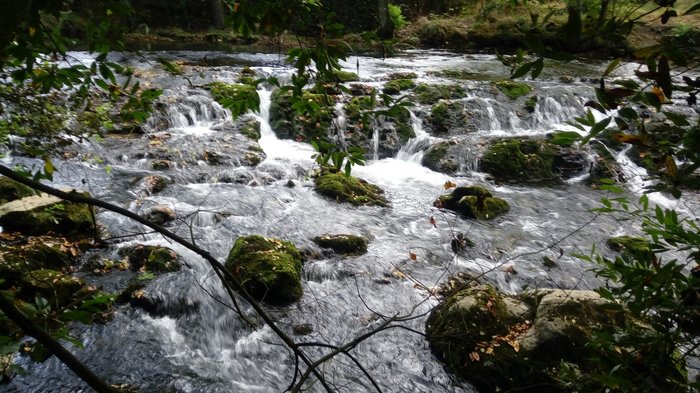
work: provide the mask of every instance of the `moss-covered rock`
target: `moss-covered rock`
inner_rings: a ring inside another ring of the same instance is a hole
[[[553,168],[556,151],[554,147],[543,140],[522,138],[514,138],[510,139],[502,139],[492,142],[481,159],[480,164],[481,169],[494,177],[497,181],[512,182],[534,183],[538,184],[545,183],[559,183],[559,178],[554,172]]]
[[[430,169],[438,172],[450,174],[456,172],[459,168],[459,164],[455,158],[449,155],[450,142],[444,141],[433,145],[426,151],[421,161],[422,165]]]
[[[241,134],[257,142],[261,137],[260,122],[256,119],[250,118],[242,121],[240,129]]]
[[[460,98],[464,95],[464,91],[462,87],[458,85],[432,85],[421,83],[413,91],[418,102],[425,105],[435,103],[441,99],[453,99]]]
[[[526,110],[530,113],[534,113],[538,102],[538,96],[534,95],[527,98],[523,106],[525,110]]]
[[[72,300],[74,295],[86,285],[81,279],[67,275],[57,271],[49,269],[40,269],[27,272],[22,276],[21,283],[21,293],[23,298],[28,299],[33,299],[38,295],[58,305],[68,305]]]
[[[1,286],[13,286],[21,276],[30,271],[37,270],[45,268],[57,270],[65,269],[71,265],[74,260],[69,248],[64,247],[65,240],[60,238],[53,239],[44,237],[41,240],[32,238],[30,241],[17,243],[0,245],[0,277],[4,278],[5,282]]]
[[[411,79],[395,79],[387,82],[385,84],[382,91],[386,94],[394,95],[398,94],[402,91],[410,89],[416,87],[415,81]]]
[[[312,238],[313,242],[323,248],[327,248],[332,250],[336,253],[344,255],[360,255],[367,252],[368,242],[366,238],[357,235],[341,234],[335,235],[328,234]]]
[[[353,82],[359,81],[360,79],[357,73],[353,72],[346,71],[340,70],[334,70],[333,74],[336,80],[342,83]]]
[[[613,251],[624,252],[635,255],[647,256],[651,256],[652,252],[651,245],[649,241],[642,237],[624,235],[622,236],[612,237],[607,240],[607,244]]]
[[[383,191],[377,186],[351,176],[349,177],[341,173],[334,173],[326,171],[315,178],[315,190],[320,194],[340,202],[347,202],[356,205],[363,205],[388,206],[388,202],[383,195]]]
[[[439,134],[443,134],[456,129],[464,128],[467,120],[464,111],[464,103],[456,102],[441,101],[433,106],[428,121],[433,132]]]
[[[178,254],[169,248],[160,246],[138,245],[131,247],[127,247],[119,250],[119,254],[128,258],[129,264],[132,271],[144,271],[156,273],[164,273],[177,271],[181,269],[181,263]]]
[[[434,202],[435,206],[452,210],[468,218],[491,220],[510,211],[510,206],[505,200],[493,196],[490,191],[482,187],[476,186],[464,186],[455,188],[451,193],[440,197]]]
[[[258,107],[260,102],[256,87],[249,84],[227,84],[219,81],[210,83],[207,85],[212,95],[213,99],[223,106],[226,107],[240,108],[247,106]]]
[[[22,184],[8,178],[3,175],[0,179],[0,205],[18,199],[28,196],[34,195],[34,191],[30,188]]]
[[[92,233],[93,227],[93,219],[91,208],[87,205],[70,203],[49,195],[41,194],[22,198],[0,206],[0,224],[5,231],[17,231],[27,235],[42,235],[51,232],[65,234],[72,234],[79,233],[87,235]]]
[[[273,130],[280,139],[293,139],[297,140],[308,141],[326,138],[330,124],[334,116],[334,103],[331,96],[324,94],[316,94],[307,91],[303,93],[302,100],[317,107],[317,108],[303,115],[299,115],[296,110],[292,107],[292,93],[278,89],[271,95],[270,122]]]
[[[505,391],[542,392],[542,386],[547,386],[547,392],[567,392],[576,391],[565,385],[559,377],[563,361],[576,366],[583,380],[591,380],[592,375],[603,375],[609,373],[600,362],[590,361],[596,358],[596,349],[586,345],[591,340],[593,329],[610,333],[619,327],[642,326],[620,307],[610,307],[611,304],[592,291],[574,291],[554,289],[540,289],[515,296],[504,295],[488,285],[479,285],[450,294],[432,313],[427,320],[426,331],[432,352],[444,362],[449,370],[472,383],[482,391]],[[639,364],[640,370],[644,370],[644,364]]]
[[[520,97],[528,94],[533,90],[532,86],[526,83],[522,82],[517,82],[509,80],[495,82],[496,88],[513,101]]]
[[[291,242],[254,235],[236,239],[226,261],[225,266],[239,281],[245,290],[257,300],[273,305],[287,305],[300,299],[303,293],[301,282],[302,254]]]

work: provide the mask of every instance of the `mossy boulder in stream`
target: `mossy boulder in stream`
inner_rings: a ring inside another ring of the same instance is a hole
[[[327,138],[327,132],[334,115],[334,103],[331,95],[312,93],[314,92],[304,91],[300,102],[305,102],[306,109],[314,108],[304,115],[299,115],[296,110],[292,107],[292,93],[279,89],[272,93],[270,111],[270,124],[277,137],[281,139],[293,139],[307,142],[313,140]]]
[[[451,142],[447,141],[443,141],[433,145],[426,151],[422,159],[421,164],[426,167],[434,171],[438,172],[451,174],[457,171],[459,167],[458,157],[454,156],[450,151]]]
[[[60,270],[69,267],[74,261],[74,257],[71,253],[71,249],[65,246],[65,239],[45,237],[37,238],[32,237],[27,240],[14,241],[12,244],[4,244],[0,245],[0,276],[6,280],[5,285],[13,285],[24,273],[45,268]]]
[[[301,282],[302,254],[291,242],[254,235],[236,239],[226,261],[225,266],[239,281],[245,290],[257,300],[273,305],[287,305],[300,299],[303,293]]]
[[[137,245],[132,247],[127,247],[120,250],[119,254],[128,258],[130,268],[134,271],[143,271],[155,273],[164,273],[177,271],[181,269],[181,265],[178,254],[169,248],[160,246],[141,245]]]
[[[501,139],[493,141],[481,159],[480,164],[481,169],[494,177],[496,181],[509,182],[536,183],[559,182],[559,178],[554,172],[553,168],[556,151],[555,147],[543,140],[523,138],[514,138],[510,139]]]
[[[507,80],[495,82],[495,87],[510,99],[515,100],[520,97],[528,94],[533,90],[532,86],[526,83]]]
[[[651,257],[653,253],[650,242],[642,237],[624,235],[622,236],[612,237],[607,240],[607,244],[612,250],[625,253],[647,257]]]
[[[93,218],[91,209],[88,205],[71,203],[49,195],[42,194],[22,198],[0,206],[0,224],[5,231],[16,231],[28,235],[42,235],[51,232],[63,234],[73,234],[78,233],[86,235],[91,233],[93,229]]]
[[[428,122],[431,126],[432,133],[443,134],[452,131],[465,129],[467,120],[464,110],[464,104],[459,102],[449,101],[441,101],[432,107]]]
[[[0,205],[4,204],[8,202],[28,196],[34,195],[34,191],[30,188],[9,178],[2,176],[0,179]]]
[[[212,95],[213,99],[224,107],[230,109],[235,113],[240,114],[244,113],[248,109],[255,109],[259,108],[260,102],[259,96],[257,92],[256,87],[248,84],[228,84],[216,81],[207,85]]]
[[[418,102],[423,105],[434,104],[441,99],[453,99],[460,98],[464,95],[464,91],[462,87],[458,85],[434,85],[421,83],[415,88],[413,92],[415,95]]]
[[[642,332],[644,325],[633,319],[623,308],[602,299],[596,292],[575,290],[540,289],[515,296],[506,295],[487,285],[478,285],[449,294],[427,319],[426,332],[432,352],[456,375],[470,382],[482,391],[501,391],[542,392],[545,385],[548,392],[593,391],[581,386],[572,387],[564,384],[559,377],[564,364],[576,368],[583,380],[591,381],[594,375],[606,375],[611,371],[604,362],[597,362],[597,349],[588,346],[594,330],[612,333],[618,328],[628,329],[633,325]],[[665,387],[658,391],[672,391],[672,382],[654,381]],[[642,376],[648,371],[640,361],[639,371]]]
[[[315,178],[315,190],[322,195],[333,199],[339,202],[347,202],[356,205],[363,205],[388,206],[388,202],[383,195],[383,190],[377,186],[351,176],[346,176],[341,173],[334,173],[329,171],[325,171]]]
[[[505,200],[493,196],[490,191],[485,188],[477,186],[464,186],[455,188],[451,193],[440,197],[434,202],[435,206],[452,210],[468,218],[491,220],[510,211],[510,206]]]
[[[416,85],[414,80],[410,79],[395,79],[386,82],[382,90],[384,94],[394,95],[398,94],[402,91],[414,88]]]
[[[314,243],[323,248],[327,248],[332,250],[336,253],[344,255],[359,255],[367,253],[368,243],[366,238],[360,236],[347,234],[338,234],[334,235],[326,234],[325,235],[319,236],[312,239]]]
[[[22,276],[21,283],[21,293],[23,298],[28,299],[34,299],[36,295],[40,296],[59,305],[66,305],[70,303],[74,295],[86,285],[81,279],[67,275],[57,271],[49,269],[40,269],[27,272]]]

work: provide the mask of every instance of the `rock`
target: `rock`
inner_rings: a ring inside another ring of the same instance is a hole
[[[387,81],[384,85],[383,90],[382,90],[384,94],[394,95],[398,94],[402,91],[410,89],[416,87],[415,81],[411,79],[392,79],[394,80]]]
[[[167,206],[162,205],[158,205],[150,208],[145,211],[141,216],[156,224],[161,225],[165,224],[177,218],[175,211],[171,208]]]
[[[68,268],[74,261],[74,257],[68,248],[64,247],[65,239],[43,237],[40,239],[31,239],[26,242],[13,242],[12,244],[0,245],[0,277],[6,280],[5,284],[13,285],[23,275],[27,272],[46,268],[58,270]]]
[[[515,296],[504,295],[487,285],[479,285],[450,294],[431,314],[426,325],[426,333],[433,353],[444,362],[450,371],[470,382],[483,391],[505,391],[542,392],[542,386],[547,386],[547,392],[568,392],[572,389],[564,385],[559,376],[563,361],[575,365],[581,373],[583,379],[590,379],[594,375],[608,374],[610,370],[603,363],[588,361],[596,356],[596,349],[585,345],[592,339],[592,331],[597,328],[611,334],[616,327],[622,327],[632,323],[642,327],[621,307],[608,302],[592,291],[573,291],[554,289],[540,289]],[[644,375],[644,364],[639,364],[640,372]]]
[[[145,245],[138,245],[136,246],[123,248],[119,250],[119,255],[127,257],[132,271],[144,271],[156,273],[164,273],[177,271],[181,269],[181,265],[178,254],[174,251],[166,247]]]
[[[454,173],[459,170],[459,165],[456,157],[452,156],[449,150],[451,142],[447,141],[443,141],[433,145],[427,150],[423,157],[421,162],[423,166],[438,172],[450,174]]]
[[[240,133],[251,139],[255,141],[259,140],[261,136],[260,123],[257,119],[253,118],[249,118],[241,121]]]
[[[339,70],[335,70],[334,69],[333,74],[337,81],[343,83],[352,82],[356,82],[360,80],[360,79],[357,73],[353,72]]]
[[[383,190],[377,186],[351,176],[348,177],[341,173],[334,173],[326,171],[315,178],[315,190],[320,194],[340,202],[347,202],[356,205],[380,206],[385,207],[389,206],[388,202],[383,195]]]
[[[518,82],[507,80],[495,82],[496,88],[504,94],[511,100],[515,100],[520,97],[528,94],[533,90],[532,86],[526,83],[522,82]]]
[[[588,156],[582,151],[571,148],[558,147],[556,151],[552,164],[552,170],[564,179],[566,179],[578,176],[588,172],[591,166],[591,162],[588,160]]]
[[[476,186],[462,186],[454,189],[452,193],[439,197],[434,203],[435,207],[440,207],[452,210],[468,218],[491,220],[510,211],[510,206],[505,200],[493,196],[490,191],[482,187]]]
[[[270,121],[271,126],[278,138],[283,139],[292,139],[307,142],[313,140],[323,139],[327,137],[327,131],[334,116],[334,103],[331,95],[319,94],[305,91],[302,96],[302,100],[314,103],[320,107],[308,116],[299,116],[292,107],[292,96],[291,92],[278,89],[273,92],[271,96]]]
[[[146,192],[151,195],[159,192],[165,189],[169,182],[165,177],[156,175],[152,175],[144,178],[142,181],[143,186]]]
[[[62,306],[71,303],[74,295],[85,286],[85,283],[80,279],[49,269],[40,269],[28,272],[23,275],[21,281],[21,297],[27,299],[34,299],[37,294],[53,303]]]
[[[153,160],[151,164],[152,168],[155,170],[167,170],[174,166],[172,162],[168,160]]]
[[[249,294],[257,300],[273,305],[287,305],[300,299],[303,293],[301,282],[302,254],[291,242],[254,235],[236,239],[226,261],[226,268],[234,275]]]
[[[314,332],[314,328],[311,324],[305,323],[306,324],[301,324],[295,325],[291,328],[293,329],[293,333],[298,336],[308,335]]]
[[[93,216],[90,206],[83,204],[76,204],[64,201],[59,198],[45,194],[41,194],[22,198],[0,206],[0,224],[5,231],[17,231],[27,235],[42,235],[51,232],[63,234],[72,234],[76,233],[87,234],[92,234],[93,227]],[[85,193],[83,195],[90,196]]]
[[[537,184],[548,183],[559,183],[560,179],[554,172],[553,168],[556,149],[550,144],[543,140],[526,138],[513,138],[509,139],[500,139],[492,142],[481,159],[480,164],[481,169],[493,176],[495,180],[503,182],[533,183]]]
[[[643,237],[639,237],[624,235],[625,236],[612,237],[607,240],[607,244],[612,250],[625,253],[647,257],[651,257],[653,254],[650,242]]]
[[[234,113],[242,114],[250,107],[254,107],[259,106],[260,102],[256,87],[248,84],[227,84],[219,81],[207,84],[207,87],[210,91],[214,100],[226,108],[231,108]]]
[[[314,243],[323,248],[331,249],[338,254],[347,255],[357,255],[366,254],[368,243],[366,238],[360,236],[345,234],[339,234],[335,235],[327,234],[325,235],[319,236],[312,239]]]
[[[465,127],[467,120],[464,110],[464,104],[459,102],[451,102],[441,101],[432,107],[430,116],[428,118],[428,122],[431,126],[433,133],[443,134],[452,131],[466,132],[468,130]]]
[[[29,196],[36,194],[32,189],[24,185],[4,176],[0,177],[0,205],[1,205],[14,200]]]
[[[408,80],[415,79],[419,76],[416,73],[412,72],[394,72],[389,74],[388,73],[387,78],[390,80]]]
[[[458,85],[437,85],[419,84],[413,91],[418,102],[423,105],[434,104],[441,99],[450,99],[461,98],[464,94],[464,90]]]

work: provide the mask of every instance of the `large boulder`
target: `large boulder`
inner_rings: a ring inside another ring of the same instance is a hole
[[[90,233],[93,228],[93,217],[90,206],[83,204],[78,204],[67,202],[56,197],[45,194],[41,194],[22,198],[0,206],[0,223],[4,231],[17,231],[27,235],[42,235],[51,232],[63,234]]]
[[[505,200],[493,196],[490,191],[482,187],[476,186],[465,186],[455,188],[451,193],[440,197],[434,202],[434,206],[452,210],[468,218],[489,220],[493,219],[510,211],[510,206]]]
[[[243,287],[254,299],[273,305],[287,305],[300,299],[303,293],[301,282],[302,254],[291,242],[254,235],[236,239],[226,261],[226,267],[239,281]]]
[[[389,206],[388,202],[383,195],[383,190],[377,186],[351,176],[346,176],[341,173],[335,173],[327,171],[315,178],[315,190],[322,195],[326,196],[340,202],[346,202],[356,205],[360,205]]]
[[[552,182],[556,183],[560,180],[553,170],[554,158],[557,150],[544,140],[524,138],[512,138],[510,139],[502,139],[492,142],[481,159],[480,164],[481,169],[494,177],[497,181],[527,183],[541,183]]]
[[[488,285],[479,285],[450,294],[431,314],[427,321],[426,330],[431,349],[446,365],[455,374],[469,381],[484,391],[504,391],[541,392],[545,385],[548,392],[564,392],[575,391],[558,378],[564,363],[572,364],[587,378],[595,374],[607,374],[610,370],[601,369],[601,362],[590,361],[595,358],[595,349],[586,345],[591,340],[593,330],[612,332],[616,327],[639,326],[639,322],[631,318],[624,309],[603,299],[595,292],[574,290],[540,289],[515,296],[504,295]]]

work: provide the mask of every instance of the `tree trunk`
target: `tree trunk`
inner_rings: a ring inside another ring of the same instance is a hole
[[[222,0],[209,0],[211,17],[214,28],[221,29],[225,27],[224,19],[225,21],[224,13],[224,9],[223,5]]]

